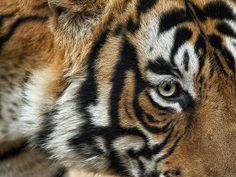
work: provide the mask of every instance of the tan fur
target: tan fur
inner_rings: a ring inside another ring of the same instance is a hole
[[[125,31],[127,38],[137,50],[139,66],[143,79],[147,78],[146,69],[148,61],[145,51],[144,37],[149,23],[151,19],[161,17],[163,13],[177,8],[184,9],[186,5],[184,0],[175,0],[171,1],[161,0],[148,12],[139,16],[136,7],[139,1],[111,0],[96,0],[92,1],[86,0],[79,1],[73,0],[42,0],[38,1],[0,0],[0,14],[16,13],[5,20],[0,31],[0,37],[5,34],[12,23],[21,17],[36,15],[46,18],[42,20],[28,22],[18,28],[7,42],[0,49],[0,87],[6,101],[12,96],[9,92],[15,92],[15,89],[23,89],[22,84],[28,71],[33,73],[32,82],[39,92],[36,104],[39,113],[50,110],[54,106],[58,104],[58,100],[63,94],[69,83],[84,76],[89,56],[92,48],[103,32],[107,31],[114,32],[118,26],[125,27],[130,18],[134,24],[141,23],[140,28],[136,34]],[[209,78],[211,63],[215,50],[210,44],[206,36],[205,38],[207,47],[206,61],[198,78],[194,75],[194,86],[197,93],[196,98],[196,106],[192,114],[194,120],[188,120],[189,116],[185,112],[163,115],[161,111],[152,105],[146,94],[150,92],[149,88],[144,89],[138,98],[141,108],[154,117],[156,122],[152,122],[145,116],[144,122],[156,128],[161,128],[169,124],[168,128],[174,130],[162,153],[166,153],[178,141],[178,145],[172,154],[160,162],[156,168],[162,172],[169,171],[173,176],[180,168],[182,177],[232,177],[236,175],[236,123],[236,103],[235,99],[236,95],[235,74],[229,71],[228,77],[215,72],[210,80],[199,85],[200,76]],[[94,67],[99,91],[106,103],[109,101],[109,94],[104,90],[112,84],[112,77],[118,63],[124,37],[109,34],[108,39],[98,55],[98,60]],[[131,71],[126,73],[119,106],[120,123],[123,128],[138,128],[154,142],[161,142],[167,135],[169,131],[163,132],[157,135],[145,129],[135,116],[135,109],[133,104],[135,85],[135,76]],[[226,45],[225,36],[216,31],[215,26],[221,21],[209,19],[202,23],[195,16],[196,20],[176,27],[188,27],[193,33],[190,43],[194,45],[200,33],[207,35],[215,33],[220,36],[223,41],[223,45]],[[15,129],[5,132],[3,140],[7,140],[7,146],[16,144],[13,140],[20,139],[26,135]],[[6,113],[7,117],[14,117],[19,110],[19,106],[14,106],[18,101],[21,105],[21,99],[17,96],[14,102],[8,103],[4,110],[13,109],[12,113]],[[59,160],[70,167],[74,167],[81,157],[63,157],[64,153]],[[201,9],[207,4],[216,0],[191,1]],[[223,56],[218,52],[224,67],[228,67]],[[84,168],[97,172],[93,166]],[[109,170],[105,167],[100,172],[105,173]],[[12,160],[11,165],[18,164],[18,158],[16,162]],[[12,120],[8,124],[12,125],[16,121]],[[38,117],[40,123],[45,121]],[[139,141],[133,137],[132,141]],[[5,150],[0,147],[0,152]],[[233,0],[228,2],[235,4]],[[82,173],[81,177],[87,175]],[[190,126],[188,121],[192,121]]]

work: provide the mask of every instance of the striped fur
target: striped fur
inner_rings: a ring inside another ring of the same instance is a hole
[[[80,0],[17,1],[11,2],[4,0],[0,7],[0,24],[0,94],[1,105],[0,142],[11,146],[14,152],[11,157],[24,154],[25,150],[39,153],[39,158],[45,158],[44,164],[55,163],[55,168],[46,170],[49,175],[68,167],[94,172],[134,177],[232,177],[236,175],[236,156],[235,152],[236,124],[236,48],[236,2],[232,0],[203,0],[199,1],[189,0],[96,0],[92,1]],[[172,97],[164,97],[158,89],[161,85],[176,83],[176,90]],[[27,144],[15,145],[15,141],[22,138],[27,140]],[[9,154],[11,151],[3,151],[2,156]]]

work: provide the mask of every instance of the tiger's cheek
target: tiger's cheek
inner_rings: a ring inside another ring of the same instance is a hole
[[[196,110],[193,114],[193,121],[191,125],[184,134],[173,153],[161,162],[157,167],[158,171],[162,171],[169,175],[179,174],[175,176],[189,176],[194,177],[203,176],[201,177],[210,176],[234,176],[235,172],[235,153],[234,149],[235,145],[234,141],[235,137],[235,117],[234,119],[235,111],[235,101],[230,98],[227,94],[230,93],[231,96],[235,96],[234,86],[230,87],[225,87],[223,91],[218,84],[215,84],[215,81],[209,82],[208,80],[208,86],[211,85],[211,87],[204,87],[204,89],[208,94],[202,91],[202,100],[198,104]],[[221,80],[224,85],[233,85],[234,83],[225,80]]]
[[[176,132],[180,132],[177,134],[179,134],[181,138],[173,152],[165,159],[158,164],[157,169],[158,171],[162,171],[164,175],[169,176],[181,176],[185,177],[189,176],[194,177],[202,176],[203,177],[207,176],[211,176],[206,170],[204,164],[202,156],[207,152],[203,153],[201,150],[202,138],[202,128],[196,119],[196,114],[192,113],[193,118],[190,123],[189,117],[185,117],[179,118],[179,122],[175,124],[175,128]],[[173,137],[177,137],[177,135],[173,135]]]
[[[192,177],[203,176],[207,176],[201,159],[199,156],[199,154],[196,149],[198,145],[187,139],[183,140],[185,141],[180,142],[178,146],[173,153],[173,154],[169,156],[158,165],[157,170],[162,171],[167,175],[167,174],[175,176],[187,176]]]

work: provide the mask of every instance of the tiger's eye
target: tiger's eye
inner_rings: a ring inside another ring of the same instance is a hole
[[[165,97],[169,97],[173,96],[176,92],[177,88],[176,83],[164,83],[166,84],[162,84],[158,86],[158,91],[161,96]]]

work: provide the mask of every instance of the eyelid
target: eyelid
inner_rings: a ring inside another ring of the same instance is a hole
[[[179,79],[174,77],[171,75],[158,75],[154,73],[150,72],[147,72],[147,79],[150,84],[150,85],[155,86],[157,86],[163,83],[164,82],[175,82],[180,83]]]
[[[165,86],[166,84],[170,84],[177,83],[177,82],[173,80],[169,80],[169,81],[164,80],[157,85],[161,86]]]

